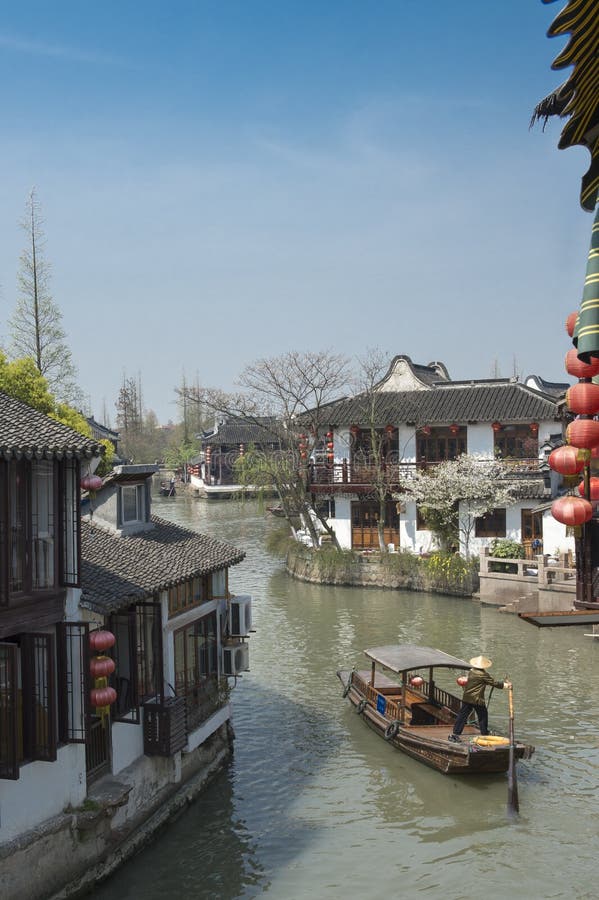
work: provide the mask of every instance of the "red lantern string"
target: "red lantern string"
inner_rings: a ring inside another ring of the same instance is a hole
[[[569,424],[566,430],[566,436],[567,442],[575,447],[590,449],[599,444],[599,420],[581,418],[574,421]]]
[[[586,381],[581,381],[567,390],[566,395],[566,406],[573,412],[578,414],[595,415],[599,410],[599,385]]]
[[[593,514],[593,509],[591,503],[584,499],[571,496],[568,495],[557,499],[552,503],[551,512],[554,518],[563,524],[570,526],[578,526],[583,524],[591,519]]]
[[[565,445],[559,447],[552,451],[548,458],[548,463],[551,469],[566,477],[580,473],[583,469],[585,464],[585,460],[588,456],[588,451],[583,451],[576,447],[569,445]]]
[[[599,373],[599,358],[591,357],[591,362],[587,364],[578,358],[576,349],[572,348],[566,355],[565,362],[566,371],[574,377],[581,378],[586,378],[590,379]]]
[[[566,320],[566,329],[569,336],[573,337],[574,332],[578,315],[578,310],[569,314]]]

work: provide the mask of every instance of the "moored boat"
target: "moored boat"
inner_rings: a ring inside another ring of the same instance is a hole
[[[459,698],[435,682],[435,674],[442,670],[456,670],[463,673],[472,668],[469,663],[437,649],[408,644],[375,647],[364,652],[371,662],[371,670],[341,670],[336,672],[344,687],[344,693],[369,727],[401,751],[446,774],[502,773],[509,769],[510,739],[497,735],[483,736],[476,725],[467,724],[458,743],[448,740],[462,702]],[[515,758],[530,758],[535,747],[515,741],[514,746]],[[381,669],[391,672],[396,678],[389,677]]]

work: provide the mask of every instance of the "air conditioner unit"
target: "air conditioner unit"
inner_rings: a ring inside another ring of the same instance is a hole
[[[223,661],[223,673],[226,675],[237,676],[240,672],[249,671],[249,645],[240,643],[222,647]]]
[[[236,596],[230,599],[229,616],[229,635],[232,637],[245,637],[249,636],[251,629],[251,596]]]

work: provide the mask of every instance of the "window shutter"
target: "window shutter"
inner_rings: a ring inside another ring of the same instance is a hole
[[[80,580],[79,566],[80,552],[80,527],[79,496],[80,467],[78,460],[67,460],[62,463],[60,488],[61,510],[61,524],[60,535],[62,554],[62,584],[69,586],[79,586]]]
[[[21,636],[21,648],[24,757],[34,760],[55,761],[57,753],[56,700],[54,644],[52,635],[27,633]]]
[[[137,652],[136,619],[135,607],[129,610],[115,613],[110,616],[109,623],[109,629],[116,635],[116,642],[113,653],[116,666],[114,677],[114,686],[117,692],[117,699],[111,710],[114,720],[139,725],[140,719],[137,674]]]
[[[18,649],[16,645],[7,643],[0,643],[0,778],[16,780],[19,778],[17,731],[18,692],[17,667]]]
[[[90,721],[89,714],[89,702],[91,685],[90,664],[89,624],[84,622],[65,622],[57,624],[57,636],[58,714],[59,736],[61,743],[85,743],[89,734]]]

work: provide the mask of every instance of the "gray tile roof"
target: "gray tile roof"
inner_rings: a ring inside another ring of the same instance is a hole
[[[237,564],[244,559],[245,553],[233,546],[174,524],[152,515],[153,530],[129,536],[122,536],[82,519],[82,594],[81,605],[102,613],[107,613],[154,594],[175,584]]]
[[[525,478],[511,484],[514,501],[521,500],[535,499],[537,500],[546,499],[551,496],[551,492],[550,488],[546,486],[544,481],[539,479],[525,479]]]
[[[455,384],[438,382],[428,390],[397,392],[382,392],[376,397],[375,414],[375,425],[382,427],[386,424],[414,423],[421,424],[465,424],[469,422],[492,422],[496,420],[505,423],[530,422],[560,418],[557,404],[546,396],[520,383],[475,382]],[[328,408],[329,423],[333,426],[368,423],[369,417],[367,399],[361,394],[354,398],[339,401]]]
[[[251,443],[257,445],[279,443],[282,435],[277,431],[277,421],[272,418],[258,418],[253,420],[232,419],[220,425],[216,433],[201,438],[202,447],[211,446],[235,446],[242,443],[246,446]]]
[[[23,456],[33,456],[50,458],[63,456],[81,458],[89,458],[100,454],[103,450],[96,440],[90,439],[16,399],[0,392],[0,455],[7,459]]]

